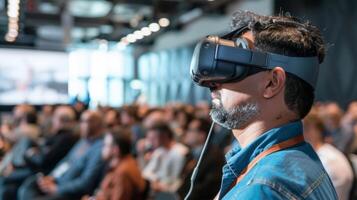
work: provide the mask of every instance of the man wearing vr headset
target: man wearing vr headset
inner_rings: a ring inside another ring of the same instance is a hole
[[[223,176],[220,191],[216,198],[223,199],[338,199],[335,190],[317,155],[309,144],[304,141],[301,119],[307,115],[313,103],[315,86],[318,73],[318,68],[324,57],[324,44],[319,30],[308,23],[303,23],[296,19],[289,16],[260,16],[250,12],[238,11],[233,18],[233,27],[234,31],[220,38],[210,36],[196,46],[191,66],[191,74],[194,81],[200,85],[212,89],[212,104],[211,117],[217,123],[233,131],[234,135],[240,145],[235,147],[226,155],[227,164],[223,167]]]

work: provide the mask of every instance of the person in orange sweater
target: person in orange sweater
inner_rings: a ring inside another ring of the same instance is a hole
[[[104,139],[104,146],[102,151],[102,155],[103,159],[107,160],[109,164],[109,170],[102,181],[99,189],[94,196],[90,197],[86,196],[81,199],[83,200],[127,200],[138,199],[136,200],[144,199],[144,191],[146,187],[146,183],[142,176],[137,163],[135,159],[131,154],[131,142],[130,133],[127,132],[121,129],[115,129],[111,133],[106,135]]]

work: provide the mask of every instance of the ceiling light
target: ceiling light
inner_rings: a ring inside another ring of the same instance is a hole
[[[8,34],[9,38],[10,37],[16,38],[18,35],[18,31],[13,29],[10,29],[7,34]]]
[[[118,45],[124,46],[128,45],[128,42],[123,42],[121,41],[116,44]]]
[[[143,35],[141,31],[135,31],[134,34],[135,38],[139,40],[142,39],[143,39],[144,36]]]
[[[149,28],[152,32],[156,32],[160,30],[160,28],[159,24],[155,23],[151,23],[149,26]]]
[[[9,5],[8,8],[8,12],[17,12],[18,14],[19,10],[19,5]]]
[[[130,35],[126,35],[128,36],[126,37],[128,42],[133,43],[136,41],[136,38],[134,34],[128,34]]]
[[[126,37],[122,37],[124,38],[121,38],[120,42],[127,42],[127,38]]]
[[[9,23],[16,23],[17,24],[19,20],[18,18],[9,18]]]
[[[9,3],[8,1],[8,8],[20,9],[19,8],[19,2],[10,1]]]
[[[9,4],[19,4],[20,2],[20,0],[9,0]]]
[[[118,42],[116,45],[117,49],[121,50],[125,50],[126,46],[127,48],[128,43],[126,42],[127,43],[123,42]]]
[[[12,37],[7,34],[6,33],[5,40],[8,42],[14,42],[16,38]]]
[[[18,31],[19,27],[18,23],[19,19],[19,15],[20,5],[19,6],[20,0],[8,0],[7,12],[8,18],[8,31],[6,35],[5,36],[5,40],[9,42],[13,42],[15,41],[17,36],[18,36]]]
[[[170,25],[170,20],[166,18],[161,18],[159,21],[159,25],[162,27],[166,27]]]
[[[7,13],[7,15],[11,18],[18,18],[19,14],[19,11],[17,10],[11,10],[9,9]]]
[[[141,33],[145,36],[147,36],[151,35],[151,31],[148,27],[144,27],[141,29]]]
[[[9,23],[8,26],[9,29],[13,29],[18,30],[19,28],[18,24],[16,23]]]
[[[18,33],[18,29],[10,28],[9,27],[8,33],[12,35],[17,35],[15,36],[13,37],[17,37]]]
[[[16,30],[12,31],[11,30],[7,33],[10,37],[17,38],[18,36],[18,32]]]

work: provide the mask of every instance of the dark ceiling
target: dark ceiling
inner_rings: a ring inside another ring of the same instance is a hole
[[[0,46],[21,46],[33,48],[38,48],[59,49],[63,48],[68,44],[89,42],[95,39],[104,39],[110,41],[118,41],[127,35],[148,25],[153,22],[157,22],[161,18],[168,18],[170,21],[170,26],[140,41],[140,44],[145,45],[151,44],[156,37],[167,30],[179,29],[199,17],[206,14],[222,14],[228,4],[235,0],[13,0],[14,2],[20,1],[20,7],[18,27],[18,35],[13,43],[5,40],[5,36],[8,31],[8,25],[9,21],[7,9],[9,4],[12,0],[0,0]]]

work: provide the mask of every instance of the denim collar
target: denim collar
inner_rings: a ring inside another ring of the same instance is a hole
[[[302,122],[300,121],[295,121],[270,130],[264,133],[247,146],[243,148],[238,145],[235,146],[225,155],[227,164],[223,167],[223,179],[221,191],[224,195],[232,181],[236,179],[239,175],[257,155],[267,149],[276,144],[294,137],[303,133]]]

